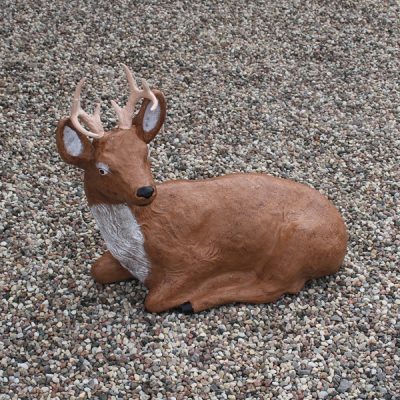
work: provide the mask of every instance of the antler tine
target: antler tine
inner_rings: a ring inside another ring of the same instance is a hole
[[[138,92],[140,91],[137,85],[136,86],[136,81],[132,73],[129,68],[126,64],[122,64],[123,68],[124,68],[125,74],[127,78],[129,87],[132,93],[133,92]]]
[[[144,87],[143,91],[145,94],[144,98],[145,97],[152,101],[152,104],[151,111],[154,111],[158,105],[158,101],[156,97],[152,91],[151,91],[149,86],[146,80],[144,79],[142,79],[142,86]]]
[[[75,90],[71,108],[71,114],[70,118],[75,128],[81,133],[87,136],[94,138],[101,138],[104,134],[104,129],[101,122],[100,115],[100,103],[97,104],[94,113],[91,115],[87,114],[80,106],[80,96],[82,87],[85,82],[85,77],[79,81],[79,82]],[[91,130],[91,131],[84,128],[79,121],[79,116],[84,121]]]
[[[124,64],[122,63],[128,83],[130,91],[130,95],[126,104],[122,109],[114,100],[111,101],[112,105],[116,112],[119,120],[119,127],[122,129],[129,129],[132,125],[132,120],[133,114],[135,110],[135,106],[137,102],[140,98],[146,98],[153,102],[151,109],[153,111],[155,110],[158,104],[158,100],[154,94],[150,89],[148,84],[144,79],[142,80],[143,90],[140,90],[137,85],[133,75],[129,68]]]

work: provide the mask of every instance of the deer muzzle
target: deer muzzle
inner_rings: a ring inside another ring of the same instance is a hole
[[[143,186],[138,189],[136,193],[137,197],[142,198],[148,199],[151,198],[155,191],[154,187],[152,186]]]

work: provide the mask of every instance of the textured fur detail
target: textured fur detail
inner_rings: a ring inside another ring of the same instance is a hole
[[[99,204],[91,207],[92,213],[96,221],[108,249],[115,258],[134,276],[142,282],[144,282],[150,270],[150,263],[144,248],[144,238],[139,225],[131,211],[127,206],[122,204],[112,205]]]

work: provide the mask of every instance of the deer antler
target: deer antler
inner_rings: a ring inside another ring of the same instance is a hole
[[[151,109],[153,111],[155,110],[158,104],[158,100],[147,84],[146,80],[142,79],[142,83],[143,89],[141,90],[137,87],[136,83],[131,71],[129,69],[125,64],[122,64],[127,78],[130,90],[130,94],[128,100],[126,104],[123,108],[119,107],[117,103],[113,100],[111,101],[112,105],[116,112],[118,116],[119,122],[119,128],[124,129],[129,129],[132,125],[132,120],[133,114],[135,110],[135,106],[137,102],[140,98],[146,98],[153,102]]]
[[[71,114],[70,118],[75,128],[81,133],[87,136],[94,138],[101,138],[104,134],[104,129],[101,122],[100,117],[100,102],[96,107],[94,113],[91,115],[87,114],[80,106],[80,97],[81,89],[85,81],[85,77],[79,81],[79,82],[75,90],[71,108]],[[79,121],[79,116],[84,121],[91,131],[86,130]]]

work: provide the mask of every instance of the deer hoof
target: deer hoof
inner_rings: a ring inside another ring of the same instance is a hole
[[[178,310],[185,314],[190,314],[194,313],[193,307],[192,306],[190,302],[186,302],[182,304],[178,307]]]

